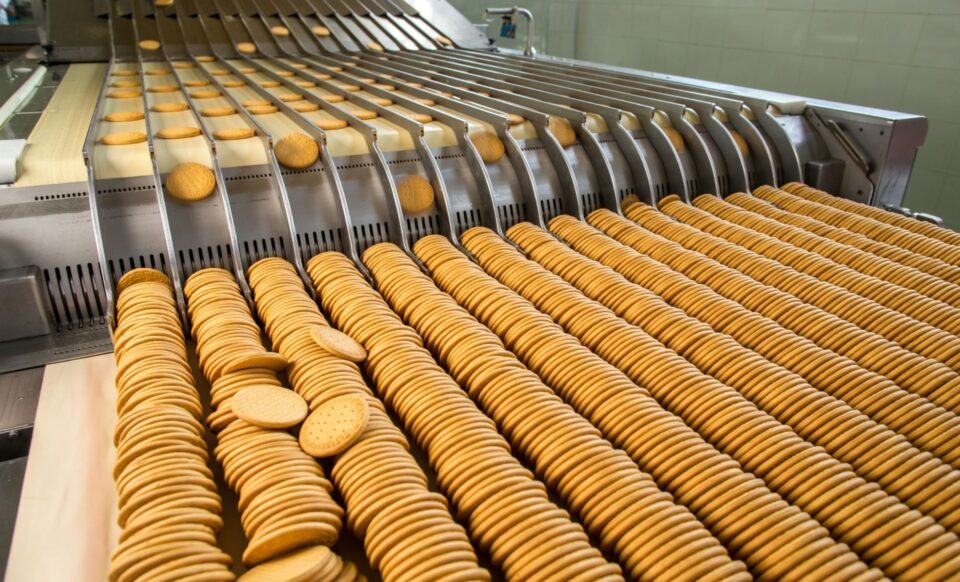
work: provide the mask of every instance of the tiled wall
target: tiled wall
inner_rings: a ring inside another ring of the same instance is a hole
[[[628,3],[605,0],[513,0],[534,12],[538,29],[535,36],[538,49],[551,54],[584,59],[926,115],[931,120],[927,142],[918,155],[905,203],[909,208],[941,215],[952,227],[960,229],[960,0],[636,0]],[[513,5],[495,0],[451,0],[470,20],[481,23],[483,7]]]

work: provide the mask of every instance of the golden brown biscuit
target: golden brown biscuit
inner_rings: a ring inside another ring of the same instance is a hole
[[[237,127],[233,128],[226,128],[218,129],[213,132],[213,138],[220,140],[234,140],[250,138],[255,136],[255,132],[252,128],[246,127]]]
[[[549,116],[548,121],[548,131],[553,134],[562,147],[568,147],[576,142],[576,134],[570,122],[564,118],[553,116]]]
[[[240,419],[259,427],[273,429],[280,429],[287,428],[297,425],[305,419],[309,411],[307,403],[301,396],[291,389],[274,386],[264,385],[244,388],[231,398],[231,410]]]
[[[286,102],[293,102],[303,100],[304,96],[299,94],[293,93],[282,93],[277,96],[281,101]]]
[[[304,113],[307,112],[311,112],[319,110],[320,108],[318,104],[306,101],[300,101],[292,104],[291,106],[295,111]]]
[[[139,47],[143,50],[151,51],[158,50],[161,46],[158,40],[150,39],[139,41]]]
[[[211,169],[201,164],[193,162],[186,162],[178,165],[168,174],[165,183],[168,193],[174,198],[185,201],[194,201],[206,198],[213,192],[216,184],[215,176]]]
[[[431,183],[424,177],[417,175],[409,175],[398,181],[396,185],[398,197],[403,211],[407,213],[418,213],[427,210],[434,202],[435,193]]]
[[[206,90],[201,89],[201,90],[192,91],[190,94],[190,97],[196,99],[208,99],[220,97],[221,93],[218,91],[210,89]]]
[[[217,117],[231,115],[235,114],[236,112],[235,108],[231,106],[219,106],[217,107],[212,107],[201,109],[200,114],[205,117]]]
[[[246,107],[247,112],[253,115],[258,115],[269,114],[274,113],[278,111],[278,107],[271,105],[257,105],[255,106],[250,106]]]
[[[331,34],[330,30],[324,26],[318,25],[311,28],[311,32],[317,36],[324,37],[329,37]]]
[[[224,69],[215,69],[209,71],[211,75],[216,76],[225,76],[231,74],[230,70]]]
[[[383,52],[383,46],[378,43],[374,41],[370,41],[366,44],[366,48],[372,51],[377,52]]]
[[[415,121],[422,123],[429,123],[433,121],[433,117],[429,115],[421,113],[412,113],[409,117]]]
[[[112,91],[107,94],[107,97],[113,99],[125,99],[140,98],[142,95],[142,91],[129,89],[127,90],[122,90]]]
[[[238,67],[237,71],[240,73],[245,74],[252,74],[256,72],[256,69],[252,67],[246,66],[244,67]]]
[[[146,133],[142,132],[117,132],[104,135],[100,141],[105,145],[130,145],[144,142],[148,139]]]
[[[290,133],[283,137],[274,144],[274,151],[278,162],[291,169],[302,169],[313,165],[319,157],[319,147],[315,140],[303,133]]]
[[[481,157],[485,163],[493,163],[501,159],[505,152],[505,147],[502,141],[496,134],[489,132],[475,133],[470,137],[471,141],[477,149]]]
[[[202,56],[197,56],[195,60],[199,62],[213,62],[217,59],[214,56],[210,55],[200,55]]]
[[[119,80],[111,83],[110,86],[116,88],[135,88],[140,86],[140,80]]]
[[[517,114],[511,113],[507,114],[508,120],[508,125],[518,125],[524,123],[525,119],[521,116]]]
[[[110,75],[117,77],[129,77],[138,76],[138,71],[129,69],[119,69],[113,71]]]
[[[447,37],[442,35],[438,35],[434,38],[438,43],[444,46],[450,46],[452,45],[452,41]]]
[[[105,121],[112,122],[125,122],[136,121],[144,119],[144,115],[143,112],[137,111],[126,111],[122,112],[115,112],[107,114],[104,118]]]
[[[201,130],[196,127],[169,127],[161,129],[156,133],[156,137],[162,139],[181,139],[199,136],[201,134]]]
[[[180,88],[175,85],[153,85],[155,86],[148,87],[147,91],[153,93],[164,93],[175,92]]]
[[[321,129],[327,131],[335,130],[340,129],[347,127],[347,123],[345,121],[337,119],[316,119],[315,124]]]
[[[157,7],[168,7],[173,5],[174,4],[174,0],[154,0],[154,5]]]
[[[222,82],[222,86],[226,88],[235,88],[244,87],[246,84],[246,82],[242,80],[228,80]]]
[[[363,346],[346,334],[334,328],[327,326],[315,326],[309,331],[314,342],[326,351],[338,357],[346,359],[355,363],[360,363],[366,359],[367,353]]]
[[[148,76],[165,76],[170,74],[170,70],[160,67],[158,68],[152,68],[144,70],[144,74]]]
[[[363,109],[355,109],[349,112],[356,117],[361,120],[371,120],[377,118],[378,114],[375,112]]]
[[[259,85],[264,88],[275,88],[281,85],[279,81],[271,80],[259,81]]]
[[[252,107],[272,105],[272,101],[261,99],[250,99],[243,102],[243,107]]]
[[[161,113],[168,113],[184,111],[189,108],[187,103],[159,103],[151,106],[151,111]]]
[[[168,277],[160,271],[150,268],[135,268],[124,274],[119,280],[116,285],[116,291],[119,293],[137,283],[144,282],[160,282],[172,288],[172,285]]]
[[[236,50],[241,53],[246,54],[251,54],[256,52],[257,48],[255,44],[250,42],[241,42],[236,45]]]
[[[672,127],[662,127],[662,129],[677,152],[682,153],[686,151],[685,143],[683,138],[679,131]]]
[[[188,69],[196,67],[195,63],[187,61],[176,61],[172,63],[173,68],[178,69]],[[199,56],[197,60],[200,60]]]
[[[303,88],[313,88],[317,86],[315,82],[304,80],[300,81],[296,81],[296,85]]]
[[[201,87],[208,86],[212,83],[208,80],[204,79],[196,79],[194,80],[188,80],[183,83],[184,86],[193,88],[196,87]]]
[[[271,33],[278,36],[290,36],[290,31],[285,27],[277,25],[279,26],[272,26],[270,29]]]
[[[359,437],[363,432],[369,419],[369,407],[366,397],[358,394],[348,394],[330,399],[319,406],[309,415],[301,428],[299,440],[301,447],[307,454],[317,457],[326,457],[335,455],[348,449]]]

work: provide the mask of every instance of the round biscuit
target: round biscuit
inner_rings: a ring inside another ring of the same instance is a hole
[[[142,132],[117,132],[104,135],[100,141],[105,145],[130,145],[145,142],[147,139],[146,133]]]
[[[246,127],[237,127],[233,128],[224,128],[218,129],[213,132],[213,138],[220,140],[234,140],[250,138],[255,136],[255,132],[252,128]]]
[[[290,36],[290,31],[286,27],[277,25],[270,27],[270,32],[277,36]]]
[[[236,109],[231,106],[218,106],[216,107],[212,107],[201,109],[200,112],[201,116],[208,117],[218,117],[232,115],[236,113]]]
[[[237,417],[247,422],[263,428],[274,429],[288,428],[297,425],[305,419],[309,411],[307,403],[301,396],[292,390],[275,386],[265,385],[244,388],[231,398],[230,405],[233,412]]]
[[[241,42],[236,45],[236,50],[241,53],[246,54],[251,54],[257,52],[257,48],[255,44],[251,42]]]
[[[330,30],[324,26],[318,25],[311,28],[311,32],[317,36],[324,37],[329,37],[331,34]]]
[[[277,107],[272,105],[259,105],[255,106],[247,106],[246,111],[252,115],[258,115],[274,113],[278,111]]]
[[[190,92],[190,97],[196,99],[208,99],[220,97],[221,95],[220,91],[209,89],[203,89],[194,91]]]
[[[242,80],[228,80],[222,82],[222,86],[226,88],[235,88],[244,87],[246,84],[246,82]]]
[[[119,80],[111,82],[110,86],[116,88],[135,88],[140,86],[140,80]]]
[[[354,394],[346,394],[326,401],[316,408],[307,418],[301,428],[299,438],[300,445],[307,454],[316,457],[327,457],[335,455],[346,450],[358,439],[365,429],[369,419],[369,405],[365,396]]]
[[[316,119],[315,123],[319,128],[325,131],[328,131],[340,129],[347,127],[347,122],[339,119]]]
[[[274,151],[278,162],[291,169],[302,169],[313,165],[319,157],[319,147],[316,141],[308,135],[298,132],[285,135],[274,144]]]
[[[310,332],[312,338],[314,342],[326,351],[338,357],[357,363],[364,361],[366,359],[367,353],[363,346],[348,335],[332,327],[317,325],[312,328]]]
[[[139,42],[140,49],[145,50],[151,51],[158,50],[161,46],[159,41],[151,39],[147,39]]]
[[[501,139],[495,134],[491,132],[484,132],[475,134],[470,137],[471,141],[478,151],[481,157],[485,163],[492,163],[496,162],[502,158],[505,152],[505,147]]]
[[[186,162],[178,165],[168,174],[165,183],[166,189],[172,197],[184,201],[194,201],[203,199],[212,194],[216,184],[215,175],[211,169],[201,164],[193,162]]]
[[[171,103],[158,103],[151,106],[151,111],[159,113],[169,113],[185,111],[189,108],[186,103],[178,102]]]
[[[156,137],[160,139],[181,139],[199,136],[201,132],[200,128],[196,127],[166,127],[156,132]]]
[[[443,35],[436,35],[435,40],[441,45],[446,46],[450,46],[452,45],[452,41],[447,37]]]
[[[105,121],[112,122],[125,122],[138,121],[144,119],[144,114],[139,111],[122,111],[120,112],[114,112],[107,114],[104,118]]]
[[[124,274],[118,281],[116,285],[116,290],[118,294],[130,287],[138,283],[145,282],[157,282],[165,284],[172,289],[172,285],[169,279],[165,274],[158,270],[150,268],[135,268]]]
[[[177,91],[180,88],[175,85],[153,85],[155,86],[148,87],[146,91],[153,93],[168,93]]]
[[[107,94],[107,97],[113,99],[128,99],[139,98],[142,96],[142,92],[138,90],[131,89],[122,90],[112,91]]]
[[[319,105],[315,103],[307,101],[299,101],[290,105],[295,111],[303,113],[316,111],[320,109]]]
[[[384,49],[382,45],[374,41],[370,41],[366,44],[366,48],[372,51],[377,52],[383,52]]]
[[[427,210],[434,202],[435,193],[433,187],[427,179],[418,175],[409,175],[398,181],[396,185],[398,197],[403,211],[407,213],[418,213]]]

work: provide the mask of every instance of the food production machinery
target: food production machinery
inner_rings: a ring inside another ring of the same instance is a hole
[[[444,0],[177,0],[164,7],[137,0],[49,1],[43,51],[35,50],[30,66],[48,68],[39,88],[22,95],[6,124],[27,140],[17,179],[0,196],[0,299],[6,323],[0,332],[0,369],[12,370],[109,350],[115,281],[132,267],[154,266],[168,272],[182,301],[182,282],[195,270],[214,265],[232,269],[243,287],[243,268],[264,255],[285,256],[300,269],[318,251],[337,249],[353,257],[375,242],[390,240],[407,249],[425,234],[441,233],[455,241],[463,230],[480,224],[501,232],[521,220],[541,224],[560,213],[580,217],[601,206],[618,212],[620,200],[631,193],[650,203],[674,193],[688,200],[701,193],[728,194],[797,180],[849,199],[886,207],[900,207],[916,151],[923,141],[928,123],[921,117],[542,55],[530,56],[498,48]],[[218,183],[214,196],[190,204],[172,199],[162,186],[171,166],[190,159],[213,167]],[[313,166],[298,170],[280,168],[273,154],[273,141],[296,130],[318,141],[322,154]],[[147,135],[145,143],[104,146],[105,114],[118,111],[142,111],[143,118],[123,126]],[[419,175],[431,183],[436,198],[426,211],[405,212],[396,198],[398,179]],[[222,118],[203,114],[211,106],[233,108],[233,121],[254,131],[248,140],[213,139]],[[506,154],[487,164],[471,136],[485,132],[499,136]],[[200,136],[173,140],[157,139],[156,132],[171,125],[200,127]],[[251,99],[274,103],[278,111],[258,116],[243,105]],[[173,114],[155,112],[157,103],[186,103],[185,109]],[[118,98],[122,78],[141,89]]]

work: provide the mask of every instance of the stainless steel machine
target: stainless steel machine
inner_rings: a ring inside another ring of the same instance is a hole
[[[580,217],[599,206],[614,209],[628,193],[651,202],[674,192],[688,198],[704,192],[722,195],[798,180],[853,200],[891,207],[900,206],[917,149],[923,142],[928,124],[924,117],[784,95],[654,73],[500,49],[444,0],[177,0],[164,7],[142,0],[49,0],[42,51],[35,49],[31,67],[48,66],[45,79],[6,122],[28,140],[29,168],[74,164],[83,171],[71,178],[18,180],[0,192],[0,372],[109,350],[115,281],[127,270],[142,265],[164,268],[179,287],[191,272],[213,264],[233,269],[243,286],[244,267],[264,255],[282,255],[300,267],[316,252],[336,248],[354,257],[370,244],[387,239],[406,247],[424,234],[440,232],[455,240],[461,231],[479,223],[500,231],[523,219],[540,224],[560,212]],[[219,182],[214,196],[188,205],[170,198],[162,184],[181,147],[154,138],[150,68],[167,69],[179,79],[171,96],[190,105],[185,114],[203,130],[188,151],[210,162]],[[132,70],[143,91],[133,101],[145,111],[146,144],[119,158],[99,142],[117,70]],[[212,87],[255,133],[243,155],[226,152],[233,145],[216,140],[189,85]],[[313,167],[294,171],[280,168],[272,152],[273,141],[294,129],[318,141],[322,156]],[[426,212],[404,213],[397,199],[396,180],[409,175],[423,175],[433,186],[436,201]],[[298,91],[324,115],[343,122],[345,129],[325,131],[278,96],[277,91]],[[61,120],[63,144],[77,144],[46,159],[37,159],[45,145],[31,125]],[[470,136],[480,131],[498,135],[506,154],[495,163],[484,163]],[[88,101],[62,83],[75,67],[90,67]],[[251,115],[241,103],[247,96],[277,103],[279,110],[270,116]],[[220,74],[246,79],[244,94],[223,85]],[[576,137],[568,144],[551,131],[559,119]],[[71,142],[67,128],[80,125],[84,136]],[[160,50],[144,50],[144,40],[158,41]],[[238,52],[240,43],[252,43],[255,51]]]

